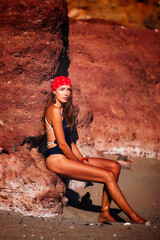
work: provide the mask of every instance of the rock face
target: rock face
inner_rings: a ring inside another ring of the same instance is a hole
[[[52,215],[62,212],[65,186],[57,176],[46,169],[43,159],[37,153],[35,154],[29,150],[38,146],[43,133],[43,128],[41,120],[47,95],[50,89],[48,82],[50,78],[60,74],[67,74],[67,70],[69,62],[66,51],[68,46],[68,21],[66,4],[64,0],[58,1],[49,0],[45,1],[41,0],[36,1],[32,0],[11,0],[7,1],[1,0],[0,7],[1,14],[0,19],[1,36],[0,45],[0,113],[0,152],[1,170],[0,187],[1,185],[0,204],[2,209],[8,208],[34,215]]]
[[[10,209],[23,213],[21,214],[36,216],[47,217],[51,217],[63,212],[62,211],[65,201],[64,195],[65,189],[65,185],[61,182],[60,178],[56,177],[53,173],[49,171],[45,168],[43,159],[36,149],[32,149],[30,152],[26,151],[26,147],[22,147],[21,152],[17,152],[13,154],[9,154],[6,158],[5,154],[2,154],[1,158],[0,171],[1,172],[0,176],[1,180],[0,182],[1,186],[0,199],[0,209],[10,210]]]
[[[74,93],[75,104],[79,105],[79,120],[78,133],[79,137],[78,144],[85,155],[95,155],[95,149],[104,156],[106,154],[122,154],[132,156],[136,156],[160,159],[160,82],[159,80],[160,70],[159,66],[160,62],[160,53],[159,49],[160,43],[160,33],[152,30],[140,30],[119,25],[108,23],[102,20],[86,20],[84,21],[71,21],[69,38],[70,48],[70,58],[71,62],[69,70],[70,77],[74,83],[74,86],[79,86],[80,90]]]
[[[67,0],[68,6],[68,11],[69,17],[76,19],[86,19],[97,18],[112,21],[129,26],[141,28],[152,28],[150,29],[160,28],[160,2],[157,0],[96,0],[92,1],[84,0],[79,1],[75,0]]]
[[[67,41],[68,22],[66,6],[64,1],[54,2],[56,1],[16,1],[3,1],[0,3],[1,13],[1,69],[1,103],[0,107],[1,113],[1,131],[0,146],[6,151],[10,152],[14,149],[15,151],[20,149],[20,145],[23,143],[25,138],[39,135],[41,130],[40,121],[47,92],[49,90],[44,87],[49,85],[47,81],[53,76],[59,72],[62,67],[63,60],[62,55],[64,56],[67,46]],[[35,117],[32,116],[34,112]],[[65,68],[64,72],[67,72]]]

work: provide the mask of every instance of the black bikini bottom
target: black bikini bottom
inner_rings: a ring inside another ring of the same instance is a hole
[[[48,157],[53,154],[60,154],[64,155],[64,154],[58,146],[58,145],[52,148],[47,149],[47,152],[45,157],[47,158]]]

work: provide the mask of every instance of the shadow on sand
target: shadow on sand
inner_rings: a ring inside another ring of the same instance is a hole
[[[66,196],[68,199],[67,206],[70,206],[74,208],[80,209],[86,211],[99,213],[101,210],[101,206],[94,205],[92,204],[92,200],[90,198],[90,194],[88,191],[83,197],[82,195],[81,200],[79,194],[75,191],[71,189],[67,188],[66,191]],[[116,222],[124,222],[126,221],[117,215],[122,211],[120,209],[116,208],[111,208],[110,211],[111,215],[118,221]],[[91,184],[92,186],[92,183]]]

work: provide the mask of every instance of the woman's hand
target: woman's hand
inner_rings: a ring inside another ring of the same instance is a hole
[[[89,158],[82,158],[81,161],[82,162],[89,165],[93,165],[89,162]]]
[[[84,160],[83,163],[90,165],[91,165],[88,160]]]

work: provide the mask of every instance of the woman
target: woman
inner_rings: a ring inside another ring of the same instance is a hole
[[[51,86],[52,88],[52,99],[47,107],[45,111],[45,126],[47,134],[47,144],[48,146],[46,160],[46,164],[47,168],[53,171],[62,177],[74,179],[84,181],[90,181],[104,183],[101,211],[97,220],[101,223],[116,222],[114,218],[110,213],[110,205],[112,199],[129,218],[131,222],[136,223],[144,223],[147,221],[141,217],[136,213],[133,210],[129,205],[120,190],[117,184],[118,179],[120,172],[120,165],[118,162],[110,160],[95,158],[84,158],[77,148],[75,144],[71,142],[70,137],[71,131],[74,123],[72,101],[72,88],[70,79],[62,76],[54,78]]]

